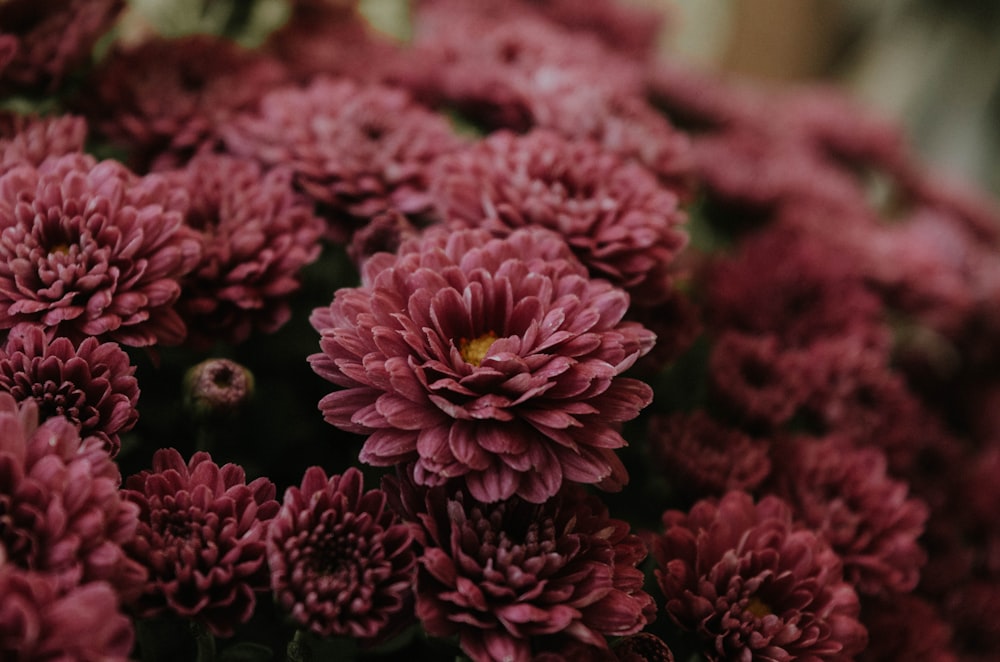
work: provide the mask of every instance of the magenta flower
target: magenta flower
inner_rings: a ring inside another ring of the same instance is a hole
[[[887,476],[885,455],[876,448],[852,448],[841,440],[830,438],[818,441],[804,438],[797,438],[774,447],[774,490],[791,504],[797,519],[826,540],[843,560],[845,577],[863,594],[885,596],[910,592],[917,584],[926,554],[918,543],[928,516],[928,508],[923,501],[909,496],[907,484]]]
[[[244,113],[220,129],[227,149],[236,155],[257,160],[267,166],[288,166],[294,171],[296,184],[312,198],[329,207],[332,214],[332,237],[345,240],[351,231],[373,215],[395,208],[407,215],[426,211],[431,203],[427,192],[428,165],[438,156],[458,146],[459,142],[445,118],[416,104],[403,90],[374,84],[364,85],[345,79],[318,78],[304,89],[292,87],[275,89],[263,98],[257,111]]]
[[[79,427],[81,437],[98,437],[113,457],[120,448],[120,433],[130,430],[138,419],[137,403],[139,395],[138,383],[128,356],[115,342],[101,343],[94,337],[86,338],[77,347],[67,338],[48,339],[40,326],[26,325],[13,328],[0,352],[0,388],[10,393],[19,402],[31,399],[38,405],[41,420],[61,415]]]
[[[201,622],[217,636],[231,636],[236,627],[250,619],[256,604],[255,592],[268,590],[265,542],[267,523],[278,511],[274,484],[262,476],[247,485],[243,469],[230,463],[220,468],[206,452],[195,453],[187,464],[175,449],[159,449],[154,456],[152,469],[129,477],[123,491],[124,499],[139,505],[139,528],[126,547],[127,554],[149,570],[149,578],[138,604],[139,613],[146,617],[167,611]]]
[[[733,491],[718,501],[699,501],[688,514],[668,510],[663,517],[665,532],[654,541],[658,583],[667,599],[666,610],[675,622],[698,635],[703,642],[702,651],[712,662],[734,660],[758,661],[802,659],[847,662],[864,649],[868,639],[865,628],[858,622],[859,600],[853,588],[842,580],[840,560],[823,539],[808,530],[794,527],[790,507],[778,497],[767,497],[755,505],[748,493]]]
[[[77,154],[48,160],[36,168],[28,165],[15,168],[0,177],[0,328],[10,328],[20,322],[38,323],[56,334],[76,339],[95,336],[134,346],[179,343],[187,330],[172,305],[180,293],[179,279],[196,265],[200,255],[200,243],[191,231],[183,227],[184,194],[169,189],[164,179],[153,176],[137,177],[115,161],[96,162],[92,157]]]
[[[264,174],[254,162],[204,153],[191,160],[185,168],[169,176],[191,195],[191,206],[186,217],[186,224],[200,233],[203,241],[202,257],[198,266],[181,281],[182,292],[176,306],[189,328],[188,344],[207,349],[217,340],[238,344],[247,339],[254,330],[272,334],[291,318],[289,299],[299,288],[299,270],[318,258],[324,222],[312,213],[312,205],[292,190],[291,172],[276,169]]]
[[[626,161],[587,140],[570,141],[548,131],[537,131],[521,136],[506,132],[496,133],[465,150],[444,157],[435,164],[432,191],[440,216],[447,222],[468,227],[484,227],[499,237],[525,226],[543,226],[560,234],[594,277],[606,279],[629,292],[633,300],[651,305],[667,298],[670,292],[670,263],[686,243],[686,236],[677,228],[686,218],[678,208],[678,196],[659,185],[654,176],[637,164]]]
[[[309,357],[315,372],[343,388],[324,397],[319,405],[327,421],[345,430],[369,435],[359,459],[380,467],[415,460],[416,482],[430,486],[461,475],[475,498],[488,503],[516,495],[538,504],[556,493],[564,481],[600,484],[608,489],[620,487],[628,477],[613,450],[625,445],[618,424],[635,417],[651,398],[651,389],[643,382],[618,376],[651,347],[654,336],[638,324],[621,321],[629,303],[627,295],[604,281],[591,280],[558,236],[538,228],[517,231],[503,239],[493,239],[486,231],[430,229],[423,238],[407,241],[396,256],[381,253],[364,263],[361,287],[338,290],[330,307],[315,310],[310,321],[321,334],[321,353]]]
[[[473,660],[526,661],[550,653],[574,652],[577,659],[590,659],[608,651],[606,637],[636,634],[653,618],[655,607],[652,597],[642,591],[643,575],[635,566],[645,558],[647,549],[624,521],[612,519],[601,501],[576,486],[538,506],[517,498],[488,505],[481,504],[462,491],[449,494],[444,487],[431,488],[426,495],[426,512],[417,515],[424,529],[424,549],[418,563],[416,612],[428,634],[436,636],[457,636],[464,652]]]
[[[103,582],[95,582],[62,590],[46,573],[25,571],[0,559],[0,633],[0,658],[7,662],[33,662],[41,660],[100,660],[104,662],[127,662],[134,642],[131,619],[118,611],[118,598],[111,586]]]
[[[0,174],[22,164],[38,166],[47,158],[83,151],[88,126],[83,118],[71,115],[41,118],[0,112]]]
[[[288,488],[279,515],[268,526],[267,543],[271,582],[278,603],[300,627],[321,636],[347,636],[370,641],[383,638],[412,604],[411,588],[415,567],[412,531],[387,506],[386,493],[378,489],[363,491],[363,475],[355,468],[348,469],[342,476],[329,477],[320,467],[311,467],[304,475],[301,486]]]
[[[135,596],[144,579],[143,569],[125,557],[122,547],[135,534],[138,508],[122,499],[119,492],[120,476],[117,466],[107,453],[104,442],[96,437],[81,439],[75,426],[63,417],[55,417],[38,424],[38,406],[32,401],[18,404],[10,394],[0,392],[0,555],[11,565],[44,573],[61,593],[84,583],[107,581],[126,601]]]

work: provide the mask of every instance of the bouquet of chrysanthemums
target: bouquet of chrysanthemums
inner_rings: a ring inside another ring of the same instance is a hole
[[[294,0],[259,40],[244,39],[256,2],[201,1],[218,30],[167,37],[119,0],[6,0],[0,3],[0,593],[0,660],[288,661],[355,660],[784,661],[989,660],[1000,650],[1000,218],[985,196],[946,180],[916,160],[899,130],[831,89],[772,87],[708,75],[666,59],[656,47],[662,17],[612,0],[419,0],[409,4],[400,36],[379,32],[351,0]]]

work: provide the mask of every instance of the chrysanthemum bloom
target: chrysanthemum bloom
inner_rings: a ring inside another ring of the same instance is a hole
[[[0,112],[0,175],[16,165],[27,164],[36,166],[49,157],[58,156],[83,151],[88,126],[82,117],[67,115],[44,118],[18,115],[11,113]]]
[[[7,662],[35,662],[41,660],[100,660],[104,662],[126,662],[131,652],[133,640],[132,624],[129,618],[118,611],[118,599],[110,584],[94,582],[61,591],[46,573],[22,570],[0,559],[0,633],[0,658]]]
[[[826,542],[808,530],[793,526],[791,509],[779,498],[768,496],[755,505],[748,493],[733,491],[718,501],[699,501],[688,514],[670,510],[663,515],[665,532],[655,540],[653,550],[658,563],[657,580],[666,598],[666,610],[678,625],[697,634],[703,641],[702,653],[713,662],[736,660],[759,661],[800,659],[847,662],[864,649],[868,639],[865,628],[858,622],[859,600],[853,588],[842,580],[840,560]]]
[[[759,486],[770,473],[771,464],[766,443],[753,439],[738,429],[730,428],[714,420],[704,410],[697,410],[689,414],[678,413],[668,416],[654,416],[650,422],[648,442],[652,457],[672,485],[689,494],[699,496],[720,496],[731,490],[752,490]]]
[[[641,166],[628,162],[586,140],[571,142],[549,131],[535,131],[521,137],[508,132],[498,132],[466,149],[444,157],[435,164],[432,191],[440,216],[447,222],[468,227],[484,227],[500,237],[525,226],[542,226],[559,233],[594,277],[604,278],[629,292],[635,302],[653,304],[669,297],[669,269],[674,257],[686,244],[686,235],[677,229],[686,218],[678,208],[677,195],[661,187],[653,176]]]
[[[862,617],[870,636],[870,643],[859,659],[865,662],[882,662],[886,660],[932,660],[936,662],[957,662],[958,658],[950,646],[953,632],[934,604],[912,594],[898,594],[887,600],[870,600],[863,604]]]
[[[417,105],[404,90],[374,84],[364,85],[345,79],[318,78],[304,89],[292,87],[276,89],[263,97],[256,112],[244,113],[220,129],[227,149],[234,154],[256,160],[268,166],[286,165],[294,171],[296,184],[315,200],[329,207],[332,216],[331,237],[345,240],[351,231],[373,215],[394,208],[407,215],[426,211],[431,203],[427,192],[428,165],[440,155],[457,147],[460,142],[443,116]]]
[[[655,635],[648,632],[641,632],[624,638],[617,642],[614,648],[615,656],[619,662],[674,662],[674,657],[671,650],[664,641]]]
[[[628,305],[628,296],[605,281],[591,280],[557,235],[538,228],[520,230],[499,240],[483,230],[450,231],[434,227],[421,238],[405,242],[398,255],[378,254],[363,264],[362,287],[338,290],[330,307],[315,309],[310,321],[321,334],[321,353],[309,357],[315,372],[343,388],[324,397],[319,404],[326,420],[342,429],[370,435],[359,456],[362,462],[382,466],[416,460],[416,482],[430,486],[461,475],[475,498],[488,503],[516,495],[538,504],[556,493],[564,481],[599,484],[608,489],[619,488],[628,477],[614,450],[625,445],[618,424],[634,417],[652,398],[647,384],[618,376],[651,347],[654,336],[638,324],[621,321]]]
[[[829,542],[843,560],[845,578],[857,587],[858,592],[869,595],[889,595],[909,592],[918,584],[920,568],[926,560],[926,554],[918,543],[928,515],[926,503],[908,496],[907,485],[886,475],[886,458],[877,448],[855,449],[832,437],[821,441],[799,438],[776,445],[773,454],[775,491],[792,505],[796,517]]]
[[[201,249],[197,236],[182,224],[187,200],[183,192],[169,189],[165,180],[156,176],[138,177],[115,161],[96,162],[92,157],[76,154],[48,160],[36,168],[28,165],[15,168],[0,177],[0,328],[10,328],[20,322],[38,323],[56,334],[76,339],[91,335],[133,346],[179,343],[187,331],[173,304],[181,292],[178,280],[197,264]]]
[[[250,619],[256,604],[256,592],[268,590],[265,539],[267,524],[279,510],[274,484],[264,476],[247,484],[244,470],[232,463],[219,467],[206,452],[196,452],[187,464],[175,449],[160,449],[154,454],[152,469],[129,477],[123,491],[124,498],[140,506],[139,525],[134,537],[126,546],[127,554],[149,570],[149,578],[137,606],[141,616],[150,616],[167,611],[201,622],[217,636],[231,636],[237,626]]]
[[[457,636],[464,652],[475,661],[494,660],[526,661],[549,650],[558,653],[571,648],[584,655],[572,659],[588,659],[609,648],[605,637],[630,635],[640,631],[655,613],[654,599],[642,590],[643,573],[634,566],[646,557],[646,548],[623,521],[612,519],[600,500],[576,486],[538,506],[517,498],[488,505],[480,504],[462,491],[450,492],[444,487],[431,488],[426,495],[426,512],[418,515],[426,536],[418,567],[416,612],[428,634],[436,636]]]
[[[143,569],[127,559],[121,547],[135,534],[138,508],[122,499],[119,492],[120,476],[117,466],[107,453],[104,442],[94,437],[81,440],[75,426],[65,418],[57,417],[38,423],[38,406],[32,401],[18,403],[8,393],[0,393],[0,551],[9,564],[43,573],[52,580],[60,591],[88,582],[108,581],[125,599],[134,598],[144,579]]]
[[[7,65],[0,67],[0,94],[7,94],[15,90],[52,92],[73,70],[87,63],[97,40],[111,28],[126,3],[122,0],[6,0],[0,4],[0,38],[9,35],[15,37],[17,48]]]
[[[302,196],[293,191],[290,171],[278,169],[265,173],[253,162],[220,155],[204,154],[194,158],[184,169],[169,176],[191,196],[191,205],[186,217],[186,224],[200,233],[203,241],[202,257],[198,266],[181,281],[182,293],[176,305],[189,330],[186,343],[205,349],[218,340],[236,344],[246,340],[254,330],[270,334],[285,324],[291,316],[288,300],[299,287],[299,270],[317,258],[321,248],[319,240],[325,228],[324,222],[312,213],[312,205]]]
[[[19,402],[31,399],[37,403],[42,420],[57,416],[64,416],[79,427],[81,437],[98,437],[113,457],[120,448],[120,433],[130,430],[138,419],[137,403],[139,395],[138,383],[128,356],[116,342],[102,343],[91,336],[76,346],[67,338],[48,339],[41,326],[23,325],[12,329],[0,354],[0,388],[10,393]]]
[[[132,46],[115,46],[104,58],[76,102],[96,132],[129,149],[131,162],[140,169],[157,162],[160,167],[178,167],[202,145],[216,139],[216,127],[237,112],[252,107],[269,88],[285,80],[284,68],[271,58],[245,50],[232,41],[209,35],[190,35],[178,38],[152,38]]]
[[[387,507],[386,493],[379,489],[364,491],[362,474],[356,467],[330,477],[319,467],[310,467],[305,473],[300,487],[290,487],[286,492],[282,509],[268,527],[267,544],[271,581],[278,605],[286,611],[299,627],[321,636],[344,636],[374,642],[386,634],[405,607],[412,606],[412,587],[415,565],[412,530]]]

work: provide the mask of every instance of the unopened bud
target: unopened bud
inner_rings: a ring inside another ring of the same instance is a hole
[[[186,373],[184,382],[185,392],[185,401],[194,413],[199,416],[222,415],[234,413],[253,397],[254,381],[253,374],[245,367],[229,359],[216,358],[204,361],[190,368]]]

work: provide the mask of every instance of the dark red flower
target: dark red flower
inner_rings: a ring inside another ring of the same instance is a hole
[[[418,515],[426,534],[417,577],[417,613],[426,631],[435,636],[458,636],[462,650],[474,660],[526,661],[548,652],[576,651],[577,659],[589,659],[608,649],[605,637],[635,634],[652,618],[655,607],[651,596],[642,591],[643,575],[635,566],[646,557],[646,548],[623,521],[612,519],[601,501],[576,486],[538,506],[516,498],[488,505],[480,504],[463,491],[451,492],[440,486],[426,492],[426,512]]]
[[[908,592],[916,587],[926,555],[918,543],[928,515],[926,503],[908,496],[908,485],[886,475],[886,458],[877,448],[855,449],[833,438],[818,441],[805,438],[795,438],[775,445],[772,457],[775,466],[773,489],[791,504],[796,517],[830,544],[843,560],[845,579],[855,585],[860,594],[886,596]]]
[[[569,141],[549,131],[535,131],[521,137],[505,131],[492,135],[469,148],[441,158],[435,165],[432,189],[435,204],[444,221],[468,227],[483,227],[500,237],[524,226],[542,226],[559,233],[594,277],[604,278],[629,292],[635,302],[654,305],[670,295],[669,269],[674,257],[686,243],[686,235],[678,229],[686,218],[678,208],[677,195],[661,187],[653,176],[641,166],[627,161],[587,140]]]
[[[866,629],[858,622],[859,600],[853,588],[842,580],[840,560],[823,539],[808,530],[793,526],[791,509],[780,498],[768,497],[756,504],[746,492],[733,491],[718,501],[699,501],[688,514],[668,510],[663,517],[665,532],[654,541],[654,554],[658,562],[657,579],[666,599],[666,610],[680,626],[697,634],[703,642],[702,653],[711,661],[743,660],[752,661],[805,659],[850,662],[867,644]]]
[[[262,477],[247,484],[244,471],[232,463],[219,468],[206,452],[195,453],[187,464],[175,449],[159,449],[154,456],[152,469],[129,477],[123,491],[124,498],[140,506],[139,525],[134,536],[126,546],[127,554],[149,570],[149,577],[137,607],[141,615],[148,616],[167,611],[201,622],[217,636],[231,636],[237,626],[250,619],[256,604],[255,593],[268,588],[265,535],[268,522],[279,510],[274,483]]]
[[[620,487],[627,478],[614,450],[625,445],[618,425],[636,416],[652,397],[647,384],[618,376],[651,347],[654,337],[640,325],[621,321],[629,303],[627,295],[604,281],[591,280],[557,235],[539,228],[522,229],[501,240],[482,230],[448,231],[440,227],[404,244],[397,256],[381,253],[364,262],[361,287],[338,290],[330,307],[315,310],[310,321],[321,334],[321,353],[309,357],[315,372],[343,388],[324,397],[319,405],[327,421],[347,431],[370,434],[360,454],[362,462],[385,466],[415,459],[417,483],[433,485],[461,475],[473,496],[487,503],[516,495],[538,504],[556,493],[564,481],[601,484],[607,488]]]
[[[45,660],[124,662],[130,659],[133,640],[132,622],[118,610],[118,598],[111,586],[103,582],[95,582],[62,590],[46,573],[25,571],[0,559],[0,634],[0,658],[7,662],[33,662]]]
[[[42,327],[27,325],[12,329],[0,354],[0,387],[20,402],[30,399],[37,403],[42,420],[57,416],[63,416],[79,427],[81,437],[96,437],[102,440],[111,455],[116,455],[120,447],[120,433],[130,430],[138,419],[137,403],[139,395],[138,383],[128,356],[115,342],[102,343],[92,337],[84,339],[77,347],[67,338],[48,339]]]
[[[104,442],[96,437],[81,439],[75,426],[65,418],[55,417],[38,424],[38,406],[32,401],[18,404],[8,393],[0,393],[0,555],[11,565],[44,573],[61,593],[84,583],[105,581],[111,584],[125,600],[136,596],[144,579],[143,569],[128,559],[121,548],[136,532],[138,508],[122,499],[119,492],[120,476],[117,466],[107,453]]]
[[[875,600],[864,602],[862,611],[863,621],[870,633],[870,644],[858,659],[867,662],[882,662],[886,660],[932,660],[936,662],[957,662],[959,658],[951,648],[952,629],[942,617],[937,606],[913,594],[898,594],[887,600]]]
[[[278,603],[300,627],[323,637],[346,636],[369,641],[378,640],[402,617],[404,608],[412,607],[412,588],[415,566],[412,530],[387,507],[386,493],[378,489],[363,491],[363,475],[355,468],[329,478],[318,466],[306,470],[300,487],[290,487],[286,492],[281,510],[268,526],[267,543],[271,582]]]
[[[291,318],[289,300],[299,287],[299,271],[318,257],[321,248],[319,240],[325,228],[323,221],[312,213],[312,205],[302,196],[293,191],[290,171],[278,169],[263,173],[256,163],[225,156],[205,154],[192,158],[184,169],[169,176],[190,194],[191,205],[186,216],[187,225],[202,234],[203,249],[200,264],[181,281],[182,291],[176,307],[189,329],[186,343],[206,349],[219,340],[237,344],[247,339],[254,330],[272,334]]]
[[[25,164],[0,175],[0,328],[10,328],[20,322],[38,323],[56,334],[79,340],[87,336],[95,336],[134,346],[179,343],[187,332],[182,321],[172,306],[180,293],[179,279],[198,263],[201,245],[194,233],[182,225],[187,201],[183,193],[169,189],[165,180],[155,176],[140,178],[115,161],[96,162],[92,157],[78,154],[49,159],[36,168]]]
[[[45,118],[19,115],[0,112],[0,175],[18,165],[25,164],[39,166],[47,158],[83,151],[88,126],[82,117],[66,115]]]
[[[286,87],[274,90],[262,98],[257,111],[242,114],[220,129],[228,151],[270,166],[287,166],[294,172],[296,184],[315,200],[329,207],[333,216],[332,237],[342,240],[373,215],[393,208],[410,215],[428,210],[428,165],[438,156],[460,145],[445,118],[416,104],[405,91],[381,85],[364,85],[345,79],[316,78],[307,88]]]

